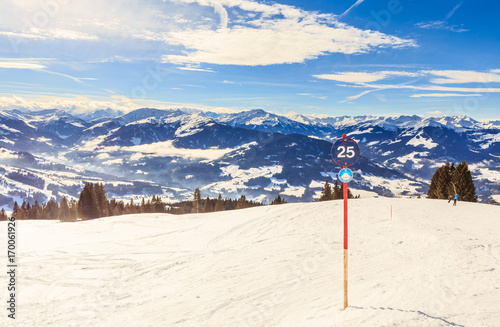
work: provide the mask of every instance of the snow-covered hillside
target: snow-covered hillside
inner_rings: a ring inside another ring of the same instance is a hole
[[[349,308],[341,312],[343,300],[342,202],[300,203],[207,214],[177,216],[152,214],[124,216],[74,223],[63,223],[52,221],[18,221],[19,255],[18,326],[315,326],[498,326],[500,290],[500,206],[459,202],[456,208],[442,200],[373,198],[350,201]],[[7,285],[6,274],[0,274],[0,284]],[[6,244],[5,233],[1,233],[2,244]],[[4,313],[1,325],[8,326]],[[6,298],[6,288],[2,288],[2,298]],[[6,229],[5,223],[0,223],[0,229]]]

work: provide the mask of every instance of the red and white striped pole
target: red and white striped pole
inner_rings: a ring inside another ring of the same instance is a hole
[[[344,306],[343,310],[347,309],[348,303],[348,183],[344,182],[343,185],[344,210],[344,268]],[[347,138],[347,134],[343,134],[343,139]],[[343,166],[343,168],[347,168],[347,166]]]
[[[347,309],[348,303],[348,187],[348,183],[344,182],[343,185],[344,209],[344,306],[343,310]],[[345,165],[344,168],[348,168]]]
[[[337,140],[332,146],[332,159],[337,165],[343,167],[338,176],[339,180],[342,181],[344,205],[344,247],[343,245],[344,253],[344,302],[343,311],[348,307],[348,197],[349,193],[348,188],[348,184],[353,178],[353,172],[346,167],[353,165],[360,157],[360,148],[356,141],[352,139],[348,139],[346,134],[343,134],[342,138]]]

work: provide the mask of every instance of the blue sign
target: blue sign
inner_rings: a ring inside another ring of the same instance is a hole
[[[360,156],[360,150],[359,146],[355,140],[348,138],[344,134],[344,137],[338,140],[333,144],[331,152],[332,152],[332,158],[334,162],[338,165],[342,167],[346,167],[351,166],[356,162],[357,162]]]
[[[344,169],[341,169],[338,175],[339,180],[344,183],[349,183],[353,178],[353,173],[350,169],[346,168],[342,168]]]

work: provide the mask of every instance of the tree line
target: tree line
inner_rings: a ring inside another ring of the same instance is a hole
[[[329,183],[327,179],[326,181],[323,188],[322,189],[319,201],[327,201],[331,200],[342,199],[344,198],[344,194],[343,183],[339,186],[339,184],[337,180],[335,182],[333,188]],[[355,196],[354,196],[349,188],[347,190],[349,199],[355,198],[359,198],[360,196],[359,195]]]
[[[259,206],[264,204],[251,200],[247,200],[245,195],[241,195],[239,199],[224,198],[219,194],[218,198],[202,197],[199,188],[194,191],[193,200],[189,201],[182,201],[168,205],[162,201],[161,196],[155,196],[147,200],[143,197],[141,203],[136,203],[132,200],[126,203],[123,201],[114,199],[108,200],[103,183],[86,183],[77,200],[73,198],[68,201],[64,196],[59,204],[53,199],[41,205],[36,199],[33,205],[28,201],[24,200],[21,205],[14,201],[12,215],[21,220],[26,219],[58,219],[62,221],[75,221],[79,219],[83,220],[128,214],[149,213],[168,213],[175,214],[204,213],[240,209]],[[457,165],[448,162],[436,170],[433,176],[426,197],[433,199],[447,199],[458,193],[458,201],[477,202],[478,198],[471,173],[465,160]],[[327,179],[320,195],[319,201],[325,201],[339,199],[343,199],[343,183],[339,184],[336,180],[332,188]],[[279,195],[269,204],[273,205],[287,203],[285,199]],[[3,207],[0,211],[0,220],[7,220],[7,215]],[[359,195],[355,197],[348,188],[348,198],[359,198]]]
[[[194,192],[193,199],[192,201],[183,201],[175,203],[169,205],[166,212],[174,214],[203,213],[215,212],[220,211],[241,209],[259,206],[263,206],[263,204],[259,202],[248,200],[245,195],[241,195],[239,199],[222,198],[221,194],[219,194],[218,198],[202,197],[199,188],[196,188]]]
[[[204,213],[220,211],[240,209],[264,205],[262,203],[246,199],[246,195],[241,195],[239,199],[222,198],[220,194],[216,199],[207,197],[202,199],[200,190],[197,188],[194,193],[193,200],[167,204],[163,202],[160,196],[154,196],[150,199],[142,198],[141,203],[135,203],[133,199],[126,203],[124,201],[114,199],[108,200],[103,183],[86,183],[77,200],[73,198],[68,201],[64,196],[59,204],[53,199],[41,205],[36,200],[32,206],[29,201],[24,200],[20,206],[17,202],[14,202],[13,211],[12,215],[20,220],[31,219],[58,219],[65,222],[73,222],[79,219],[83,220],[128,214],[149,213],[166,213],[175,214]],[[270,204],[280,204],[288,202],[279,195]],[[7,216],[3,207],[0,211],[0,220],[7,220]]]

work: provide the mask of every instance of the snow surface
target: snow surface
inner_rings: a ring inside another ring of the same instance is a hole
[[[362,181],[366,183],[367,185],[371,185],[371,189],[373,189],[374,185],[387,189],[394,193],[396,196],[400,196],[413,195],[415,196],[423,194],[419,190],[420,186],[419,184],[407,179],[400,179],[392,177],[390,178],[376,176],[369,174],[361,174]]]
[[[421,132],[418,134],[413,138],[409,141],[408,140],[407,145],[412,145],[416,147],[417,146],[421,145],[426,148],[431,149],[439,145],[438,144],[433,142],[432,141],[432,140],[422,137],[422,132]]]
[[[272,185],[277,184],[282,184],[286,183],[286,179],[280,182],[273,177],[273,176],[281,173],[284,167],[280,165],[264,166],[256,168],[242,169],[236,165],[229,165],[221,168],[220,176],[228,179],[206,185],[201,189],[207,189],[214,193],[222,193],[224,189],[225,191],[234,193],[249,188],[245,183],[246,183],[253,179],[262,178],[268,178]],[[282,188],[278,188],[279,191]]]
[[[378,198],[351,200],[349,224],[349,308],[342,312],[343,294],[342,201],[278,205],[218,213],[175,216],[164,214],[148,214],[114,217],[75,223],[62,223],[54,221],[17,221],[18,261],[17,326],[28,326],[326,326],[498,326],[500,315],[498,304],[500,297],[500,206],[459,202],[455,208],[443,200]],[[0,326],[13,325],[3,313],[0,319]],[[7,285],[7,274],[0,274],[0,284]],[[1,244],[6,244],[6,233],[1,233]],[[2,287],[1,298],[6,299],[6,288]],[[0,222],[0,228],[6,231],[6,222]]]

